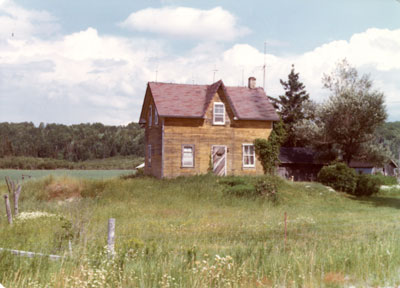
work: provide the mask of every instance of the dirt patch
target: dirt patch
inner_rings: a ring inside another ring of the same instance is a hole
[[[82,183],[78,181],[76,181],[69,179],[61,179],[57,180],[54,180],[53,182],[46,186],[46,190],[48,198],[48,200],[56,200],[54,199],[61,200],[70,199],[81,198],[81,194],[83,187]]]
[[[342,285],[346,282],[346,278],[342,273],[330,272],[325,275],[324,280],[325,284],[329,285],[331,287],[342,287]]]

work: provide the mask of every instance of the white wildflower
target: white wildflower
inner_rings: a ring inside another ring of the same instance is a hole
[[[57,217],[57,215],[51,213],[39,211],[36,211],[32,212],[23,212],[17,215],[16,218],[17,221],[23,221],[40,218],[45,217]]]

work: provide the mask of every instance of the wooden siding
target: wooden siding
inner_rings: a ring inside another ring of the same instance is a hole
[[[221,88],[214,96],[205,114],[205,119],[169,118],[165,119],[163,143],[164,143],[164,154],[163,177],[174,177],[184,175],[191,175],[207,173],[211,167],[211,150],[213,145],[221,145],[227,147],[227,175],[262,174],[263,170],[260,161],[256,158],[256,163],[255,167],[244,168],[242,160],[243,157],[242,144],[251,143],[257,138],[268,138],[272,128],[272,121],[234,120],[232,111],[224,95]],[[181,162],[182,152],[181,147],[185,144],[194,145],[195,149],[195,167],[182,167]],[[225,118],[225,125],[213,125],[213,102],[223,102],[226,109]],[[152,174],[158,177],[158,174]]]
[[[145,166],[144,170],[146,175],[152,175],[161,179],[162,175],[162,119],[158,118],[158,125],[156,125],[154,120],[155,108],[155,104],[149,92],[149,95],[146,94],[146,99],[145,101],[146,109],[145,113],[146,117],[145,140]],[[150,111],[148,108],[151,103],[152,107],[152,119],[153,119],[151,127],[148,126],[148,114]],[[149,166],[149,154],[148,147],[149,143],[151,146],[152,153],[151,160],[151,166]]]

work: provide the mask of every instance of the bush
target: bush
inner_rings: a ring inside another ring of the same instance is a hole
[[[255,187],[255,189],[256,195],[263,196],[267,198],[273,202],[276,202],[277,200],[277,186],[275,182],[273,181],[269,181],[266,179],[259,179],[256,184]]]
[[[354,193],[357,183],[357,175],[354,169],[350,168],[344,163],[338,163],[323,167],[319,173],[317,178],[318,182],[331,187],[336,190],[352,194]]]
[[[393,176],[384,176],[383,174],[379,173],[378,174],[372,175],[371,176],[378,181],[379,185],[397,185],[398,183],[397,178]]]
[[[228,177],[230,176],[223,178],[220,180],[219,181],[220,184],[224,184],[233,187],[233,186],[242,185],[246,185],[247,181],[245,179],[238,177],[232,176]]]
[[[254,185],[248,184],[238,184],[240,185],[230,186],[225,189],[225,192],[230,195],[241,197],[245,197],[244,196],[250,197],[255,196],[255,189]]]
[[[224,192],[229,195],[232,195],[240,197],[263,197],[274,202],[277,200],[277,186],[282,180],[276,176],[266,175],[262,177],[243,177],[231,176],[223,178],[218,183],[226,185]]]
[[[376,175],[372,175],[360,174],[357,178],[357,183],[356,188],[354,192],[354,195],[358,197],[363,196],[370,196],[379,192],[380,186],[380,182]]]

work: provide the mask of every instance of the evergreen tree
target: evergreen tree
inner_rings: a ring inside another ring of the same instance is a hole
[[[281,146],[287,147],[291,147],[302,146],[301,140],[297,138],[294,130],[296,123],[304,119],[308,119],[312,118],[312,115],[306,113],[306,110],[304,109],[304,105],[309,102],[309,95],[306,91],[303,83],[299,81],[299,73],[295,73],[294,65],[293,65],[287,81],[279,80],[285,91],[285,95],[281,95],[278,99],[271,97],[270,98],[274,106],[278,111],[284,124],[287,133],[287,137],[285,143]]]

